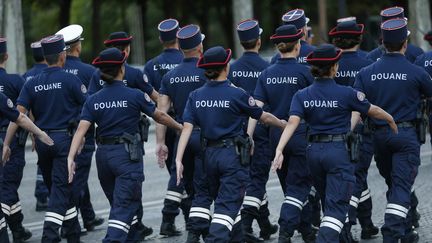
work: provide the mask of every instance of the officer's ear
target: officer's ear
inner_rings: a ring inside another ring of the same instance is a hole
[[[405,40],[403,44],[403,49],[402,47],[404,54],[407,49],[408,45],[408,40],[409,39]]]

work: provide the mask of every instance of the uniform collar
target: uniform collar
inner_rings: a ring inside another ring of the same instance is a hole
[[[66,58],[66,60],[80,61],[82,60],[78,57],[73,56],[69,55],[67,55]]]
[[[404,55],[400,53],[385,53],[383,56],[383,58],[405,58],[405,55]]]
[[[314,83],[318,84],[322,84],[326,85],[331,84],[336,84],[335,80],[331,78],[315,78],[315,79]]]
[[[104,87],[112,87],[121,86],[125,86],[123,82],[124,81],[116,80],[114,82],[110,84],[106,83],[105,83]]]
[[[207,82],[207,85],[212,87],[216,86],[229,85],[232,83],[228,80],[222,81],[211,81],[211,80]]]
[[[251,51],[246,51],[242,54],[245,56],[258,56],[259,54],[257,52]]]
[[[292,57],[290,58],[281,58],[283,57],[279,58],[276,62],[278,64],[290,64],[297,63],[297,59]]]
[[[38,68],[43,68],[47,67],[47,64],[37,63],[36,62],[33,66],[33,67]]]
[[[42,71],[47,72],[52,72],[56,71],[63,70],[61,67],[55,66],[51,66],[53,67],[47,67]]]
[[[166,48],[168,49],[164,49],[163,52],[167,52],[171,53],[176,52],[180,52],[180,50],[175,48]]]
[[[197,63],[199,59],[200,58],[194,57],[185,57],[183,60],[183,62],[188,63],[188,62],[192,62]]]

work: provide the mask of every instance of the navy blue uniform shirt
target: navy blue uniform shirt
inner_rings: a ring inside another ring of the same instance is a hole
[[[383,109],[393,116],[395,122],[415,121],[417,110],[422,94],[428,97],[432,97],[432,82],[431,78],[424,69],[415,65],[410,63],[402,54],[394,53],[388,53],[373,64],[364,68],[357,74],[354,88],[365,93],[369,101]],[[386,121],[372,119],[376,125],[386,125]]]
[[[202,87],[192,92],[189,97],[183,116],[183,121],[200,127],[202,136],[207,139],[214,140],[232,138],[245,134],[243,127],[243,117],[251,117],[255,119],[259,119],[264,111],[256,105],[255,100],[242,89],[233,86],[229,80],[220,82],[218,81],[209,81]]]
[[[373,63],[373,62],[367,59],[362,57],[358,51],[352,52],[343,52],[341,57],[339,61],[339,66],[338,70],[334,79],[338,84],[348,86],[354,86],[355,77],[362,68],[367,66]]]
[[[414,45],[408,43],[407,49],[405,53],[406,58],[412,63],[414,63],[417,57],[424,53],[424,52],[421,48]],[[367,54],[367,59],[369,59],[374,62],[376,61],[383,56],[386,52],[386,51],[383,45],[381,45],[369,52],[368,56]]]
[[[173,49],[165,49],[161,54],[154,58],[150,60],[145,64],[143,72],[144,72],[144,80],[148,80],[149,83],[153,86],[155,90],[159,91],[161,84],[162,77],[168,72],[176,67],[183,59],[183,55],[181,51],[177,49],[171,48]]]
[[[195,90],[203,86],[207,80],[204,74],[204,70],[196,67],[197,61],[198,63],[198,58],[186,58],[175,68],[162,77],[162,84],[160,90],[160,94],[167,95],[170,99],[173,105],[176,120],[181,123],[182,121],[183,113],[190,93]]]
[[[415,64],[424,68],[429,74],[430,75],[432,75],[432,50],[421,55],[416,59]]]
[[[12,100],[7,97],[2,93],[0,93],[0,119],[2,120],[6,120],[14,122],[18,119],[20,113],[14,106]]]
[[[67,73],[60,67],[47,67],[39,75],[25,83],[17,100],[17,105],[21,105],[32,112],[35,118],[35,124],[43,130],[50,130],[65,129],[69,127],[69,122],[76,119],[87,96],[87,90],[78,77],[72,74]]]
[[[357,51],[360,57],[363,57],[361,58],[367,59],[368,52],[360,49],[357,50]]]
[[[66,58],[66,62],[64,66],[64,70],[69,73],[76,75],[86,87],[88,89],[89,85],[91,79],[93,75],[97,70],[96,68],[91,65],[84,63],[77,57],[68,55]]]
[[[298,55],[297,59],[298,63],[306,65],[308,65],[307,61],[306,63],[306,58],[310,53],[316,49],[316,47],[309,44],[305,41],[304,40],[300,40],[301,45],[299,57]],[[276,53],[272,58],[270,63],[273,64],[281,57],[280,53]]]
[[[258,78],[263,70],[269,66],[269,63],[260,57],[258,53],[254,52],[244,52],[243,55],[230,66],[230,72],[228,78],[233,84],[244,89],[247,92],[252,95],[255,89]]]
[[[23,74],[23,77],[26,82],[31,79],[33,78],[42,72],[47,66],[46,64],[34,64],[32,68],[27,71],[27,72]]]
[[[126,63],[125,64],[125,74],[123,80],[123,82],[127,87],[139,89],[150,96],[154,90],[152,86],[147,82],[143,79],[143,74],[139,69],[132,67]],[[100,77],[100,72],[98,71],[96,72],[95,72],[90,82],[89,89],[89,93],[90,95],[95,93],[102,89],[105,83]]]
[[[293,98],[290,110],[290,115],[294,115],[304,119],[309,125],[309,132],[311,135],[322,134],[331,134],[329,135],[344,134],[351,130],[350,129],[351,111],[357,111],[364,115],[369,111],[370,104],[361,92],[357,91],[350,87],[339,85],[332,79],[328,78],[317,78],[312,85],[296,93]]]
[[[292,98],[296,92],[308,86],[313,82],[313,78],[310,72],[310,67],[297,63],[296,58],[280,58],[277,62],[263,71],[259,77],[254,94],[254,97],[258,100],[268,105],[269,111],[271,113],[280,119],[288,119],[289,115],[290,106]]]
[[[124,132],[131,134],[136,134],[139,130],[138,126],[141,112],[152,117],[155,110],[155,105],[146,97],[144,93],[139,90],[126,87],[121,81],[116,81],[112,84],[106,84],[102,90],[90,96],[85,103],[81,115],[81,120],[85,120],[98,125],[98,136],[105,137],[115,137],[123,135]]]
[[[6,95],[6,97],[7,97],[12,100],[13,104],[16,104],[16,101],[22,88],[24,84],[24,81],[22,77],[16,74],[8,74],[4,68],[0,68],[0,92]],[[9,119],[8,119],[2,118],[4,119],[0,119],[0,127],[3,127],[8,126],[9,123]]]

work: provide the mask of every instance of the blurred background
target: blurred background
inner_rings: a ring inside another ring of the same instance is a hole
[[[427,43],[423,41],[423,35],[431,29],[430,0],[363,0],[359,1],[345,0],[182,0],[0,0],[0,36],[8,38],[8,50],[11,57],[8,63],[8,71],[23,73],[32,63],[30,43],[52,34],[61,28],[70,24],[79,24],[84,27],[82,60],[89,62],[104,48],[103,42],[112,31],[125,31],[134,37],[131,55],[129,62],[136,65],[143,65],[146,61],[157,55],[162,50],[158,38],[157,24],[162,20],[170,17],[178,19],[181,26],[192,23],[200,25],[202,32],[207,35],[204,44],[205,48],[216,45],[233,48],[238,57],[241,50],[236,40],[235,25],[243,19],[252,18],[259,20],[261,26],[264,30],[262,37],[263,43],[263,54],[271,56],[274,50],[269,38],[275,29],[282,23],[281,16],[290,9],[303,8],[311,20],[309,24],[314,35],[313,43],[318,44],[327,41],[327,32],[335,25],[337,18],[349,16],[356,16],[358,22],[367,25],[362,49],[371,50],[379,44],[380,30],[380,10],[395,5],[404,7],[406,15],[409,19],[411,34],[411,42],[420,46],[426,51],[430,48]]]

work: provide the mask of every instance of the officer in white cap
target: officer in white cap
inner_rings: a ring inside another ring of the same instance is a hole
[[[91,203],[88,185],[87,183],[89,175],[93,154],[95,150],[94,127],[92,127],[87,134],[84,147],[81,153],[76,160],[77,163],[76,178],[73,185],[76,204],[81,213],[83,219],[84,227],[87,231],[93,231],[96,226],[101,225],[104,221],[103,219],[96,216]],[[82,39],[83,27],[77,24],[73,24],[63,28],[56,33],[63,35],[67,51],[66,62],[63,69],[67,72],[77,76],[86,87],[88,90],[89,82],[96,70],[93,66],[82,62],[79,57],[82,49],[81,41],[85,39]]]

